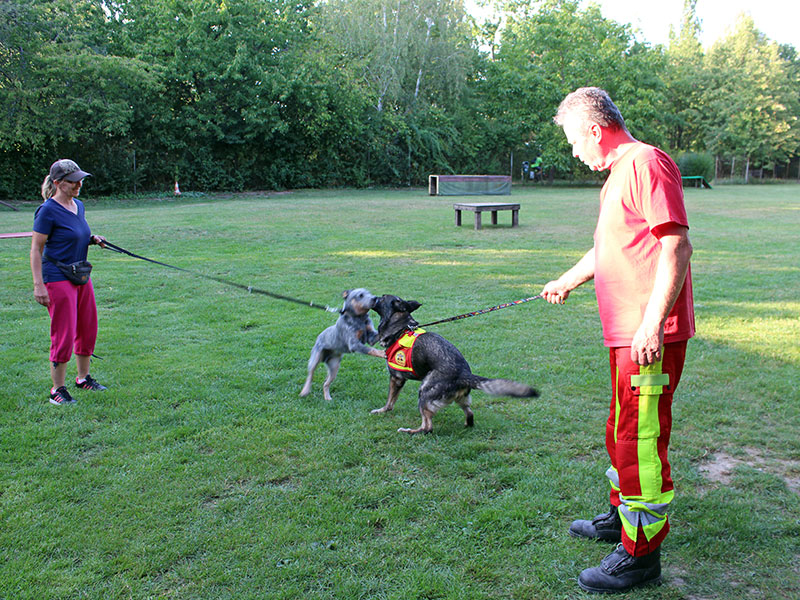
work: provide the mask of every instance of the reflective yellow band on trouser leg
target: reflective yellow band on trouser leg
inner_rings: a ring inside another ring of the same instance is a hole
[[[613,466],[607,473],[612,486],[612,500],[618,498],[620,516],[625,534],[631,546],[646,552],[648,542],[658,537],[654,543],[658,544],[668,525],[667,508],[674,495],[667,457],[667,448],[671,426],[671,401],[670,374],[662,371],[662,362],[641,367],[630,361],[630,348],[619,349],[612,356],[614,371],[614,400],[612,404],[613,418],[609,418],[609,428],[613,425],[613,431],[608,432],[607,443]],[[637,537],[643,533],[645,539],[637,542]]]

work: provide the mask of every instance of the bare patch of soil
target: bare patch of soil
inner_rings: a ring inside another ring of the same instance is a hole
[[[773,474],[783,479],[789,490],[796,494],[800,495],[800,461],[784,459],[769,456],[759,449],[749,448],[744,448],[744,456],[734,456],[723,451],[709,455],[708,460],[698,467],[700,472],[710,482],[726,485],[730,484],[735,469],[739,466],[743,465]]]

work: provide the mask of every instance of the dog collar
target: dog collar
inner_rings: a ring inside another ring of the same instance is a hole
[[[387,364],[390,369],[399,372],[410,373],[413,377],[418,378],[412,364],[412,354],[413,346],[419,335],[425,333],[425,329],[417,329],[415,330],[406,330],[403,335],[386,350],[386,354]]]

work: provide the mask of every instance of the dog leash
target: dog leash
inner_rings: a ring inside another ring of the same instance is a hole
[[[458,320],[483,314],[535,300],[543,297],[540,293],[538,295],[498,305],[493,307],[467,313],[417,326],[415,329],[448,322]]]
[[[320,309],[328,312],[340,314],[341,310],[338,308],[333,308],[327,305],[322,305],[278,294],[254,287],[241,284],[225,279],[213,276],[207,275],[194,271],[155,260],[135,254],[106,240],[103,243],[105,247],[113,251],[127,255],[131,257],[190,274],[205,279],[215,281],[222,284],[245,290],[249,293],[259,294],[309,307]]]

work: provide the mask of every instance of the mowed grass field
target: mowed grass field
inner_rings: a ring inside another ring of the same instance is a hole
[[[475,428],[464,429],[462,410],[452,406],[436,415],[433,435],[412,437],[395,430],[419,424],[415,382],[407,384],[392,414],[370,415],[387,397],[386,363],[363,355],[345,355],[330,403],[322,400],[323,367],[318,368],[311,397],[299,398],[309,352],[317,333],[334,322],[336,315],[254,294],[92,247],[100,332],[91,374],[110,387],[105,393],[74,391],[78,404],[61,408],[49,405],[48,315],[33,299],[28,239],[2,239],[0,248],[0,599],[568,599],[586,597],[575,584],[581,569],[597,565],[612,547],[570,538],[566,529],[573,518],[590,518],[608,507],[604,426],[610,394],[608,369],[591,282],[575,291],[563,307],[537,301],[430,328],[454,342],[479,375],[517,379],[537,386],[539,399],[494,398],[474,392]],[[663,547],[664,584],[621,596],[648,599],[799,598],[800,586],[800,186],[776,185],[687,189],[698,334],[689,345],[686,369],[675,400],[671,456],[677,494],[671,510],[672,531]],[[429,197],[425,190],[346,190],[127,200],[85,200],[92,231],[139,255],[319,304],[341,305],[341,291],[358,286],[423,302],[415,315],[423,323],[531,296],[573,264],[592,244],[599,189],[515,188],[510,199],[522,205],[519,228],[510,228],[510,213],[500,213],[500,225],[473,231],[469,212],[457,229],[451,204],[464,198]],[[30,231],[35,203],[15,213],[0,206],[0,232]]]

